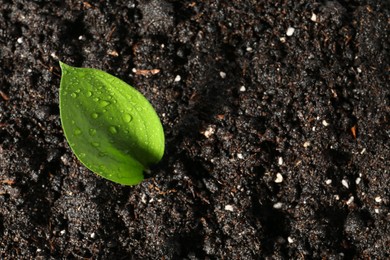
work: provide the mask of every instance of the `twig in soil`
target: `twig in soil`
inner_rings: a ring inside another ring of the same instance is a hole
[[[0,89],[0,96],[6,101],[8,101],[10,99],[8,95],[7,95],[2,91]]]
[[[9,179],[5,180],[0,181],[2,184],[11,185],[15,184],[15,180]]]

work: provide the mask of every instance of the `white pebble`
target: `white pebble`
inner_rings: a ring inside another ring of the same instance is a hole
[[[378,197],[375,197],[375,201],[378,203],[380,203],[382,200],[380,196],[376,196]]]
[[[323,120],[322,123],[324,126],[328,126],[330,124],[325,120]]]
[[[279,173],[277,173],[276,176],[275,183],[282,183],[283,181],[283,176]]]
[[[246,91],[246,87],[245,86],[241,86],[240,89],[241,92],[245,92]]]
[[[304,148],[306,148],[310,146],[310,142],[308,141],[306,141],[303,145]]]
[[[284,158],[280,157],[278,159],[278,164],[281,165],[283,164],[283,159]]]
[[[36,251],[38,253],[42,251],[40,248],[37,248]]]
[[[240,153],[238,153],[237,156],[239,159],[243,159],[244,158],[242,154]]]
[[[273,208],[277,209],[281,209],[283,205],[283,203],[279,202],[278,202],[274,204],[273,207]]]
[[[377,208],[374,209],[374,210],[376,214],[379,214],[380,212],[381,211]]]
[[[357,178],[356,178],[355,182],[357,186],[361,181],[361,178],[359,177]]]
[[[363,72],[362,71],[358,66],[357,71],[359,73]]]
[[[142,194],[141,198],[141,202],[145,204],[147,203],[146,196],[146,194]]]
[[[363,148],[361,152],[360,153],[361,155],[365,153],[366,152],[366,148]]]
[[[341,182],[343,186],[347,188],[348,190],[349,186],[348,181],[344,179],[341,181]]]
[[[59,232],[61,233],[59,234],[64,235],[66,232],[66,230],[63,230]]]
[[[290,244],[294,242],[293,238],[291,238],[290,235],[287,239],[287,240]]]
[[[22,44],[23,42],[23,38],[21,37],[17,39],[17,43]]]
[[[215,133],[215,128],[213,126],[209,126],[206,130],[206,131],[203,132],[203,135],[207,138],[208,138]]]
[[[220,77],[223,79],[227,78],[226,77],[226,73],[221,71],[220,73]]]
[[[295,29],[293,27],[289,27],[287,30],[286,35],[288,36],[292,36],[294,33]]]
[[[55,52],[53,52],[49,55],[53,58],[56,59],[58,59],[58,57]]]
[[[328,185],[330,185],[332,182],[332,180],[330,179],[328,179],[324,182]]]
[[[226,205],[225,208],[226,211],[230,211],[233,212],[234,210],[232,205]]]
[[[94,232],[90,234],[90,238],[94,239],[96,236],[96,234]]]
[[[177,75],[174,80],[175,82],[179,82],[181,80],[181,76],[179,75]]]
[[[286,41],[286,38],[284,37],[280,37],[280,41],[283,43],[287,42]]]
[[[247,46],[246,51],[251,52],[254,50],[250,47],[248,47]]]
[[[354,198],[355,197],[351,196],[346,203],[347,205],[351,205],[349,204],[353,203],[354,199]]]
[[[317,15],[314,13],[312,13],[312,15],[310,19],[312,20],[310,21],[316,22],[317,20]]]

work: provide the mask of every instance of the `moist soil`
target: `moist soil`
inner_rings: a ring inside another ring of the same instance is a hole
[[[0,0],[0,255],[2,259],[326,259],[388,259],[390,244],[390,158],[389,27],[389,1],[287,1],[215,0],[195,1],[22,1]],[[124,80],[142,92],[154,106],[163,123],[166,139],[166,149],[163,159],[139,185],[131,187],[115,184],[96,175],[83,166],[72,153],[64,137],[59,118],[58,94],[60,79],[59,60],[73,66],[99,68]]]

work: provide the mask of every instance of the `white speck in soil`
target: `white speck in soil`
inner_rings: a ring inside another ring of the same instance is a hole
[[[226,77],[226,73],[221,71],[220,73],[220,77],[223,79],[227,78]]]
[[[332,180],[330,179],[328,179],[324,182],[328,185],[330,185],[332,182]]]
[[[286,32],[287,37],[288,36],[292,36],[294,33],[295,29],[293,27],[289,27]]]
[[[177,75],[174,80],[175,82],[179,82],[181,80],[181,76],[179,75]]]
[[[382,200],[380,196],[376,196],[378,197],[375,197],[375,201],[378,203],[380,203]]]
[[[283,164],[283,159],[284,158],[280,157],[278,159],[278,164],[281,165]]]
[[[348,189],[349,187],[348,181],[344,179],[341,181],[341,182],[344,187]]]
[[[22,44],[23,42],[23,38],[21,37],[17,39],[17,43]]]
[[[90,238],[94,239],[96,236],[96,234],[94,232],[90,234]]]
[[[312,15],[310,19],[312,20],[310,21],[316,22],[317,20],[317,15],[314,13],[312,13]]]
[[[361,180],[361,179],[359,176],[358,179],[357,177],[355,181],[356,185],[360,184]]]
[[[278,173],[277,173],[275,181],[275,183],[282,183],[283,182],[283,178],[282,174]]]
[[[355,197],[351,196],[346,203],[347,205],[351,205],[349,204],[353,203],[354,199],[354,198]]]
[[[279,202],[278,202],[274,204],[273,207],[273,208],[277,209],[281,209],[283,205],[283,203]]]
[[[324,126],[328,126],[330,124],[325,120],[323,120],[322,123]]]
[[[291,238],[290,235],[287,239],[287,240],[290,244],[294,242],[293,238]]]
[[[245,92],[246,91],[246,87],[245,86],[241,86],[240,89],[241,92]]]
[[[226,205],[225,208],[226,211],[230,211],[233,212],[234,210],[232,205]]]
[[[242,154],[240,153],[238,153],[237,156],[237,158],[242,159],[244,158]]]
[[[308,141],[306,141],[303,145],[304,148],[306,148],[310,146],[310,142]]]

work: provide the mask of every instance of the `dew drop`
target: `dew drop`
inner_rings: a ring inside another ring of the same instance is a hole
[[[112,134],[117,134],[118,132],[115,126],[110,126],[109,128],[109,132]]]
[[[79,156],[81,158],[86,156],[86,154],[84,153],[80,153]]]
[[[95,136],[97,131],[96,130],[96,129],[91,128],[90,130],[89,128],[89,133],[91,136]]]
[[[107,156],[107,154],[103,152],[99,152],[98,155],[98,156],[103,157]]]
[[[98,102],[100,99],[98,97],[96,97],[92,99],[94,100],[92,101]]]
[[[132,121],[132,116],[129,114],[124,114],[123,117],[124,122],[129,123]]]
[[[96,119],[100,116],[96,113],[92,113],[91,116],[93,119]]]
[[[92,96],[92,92],[90,91],[89,90],[86,94],[87,97],[91,97]]]
[[[81,91],[82,90],[78,89],[74,92],[76,93],[80,93]]]
[[[100,107],[106,107],[111,104],[110,103],[110,102],[103,100],[102,99],[99,103]]]
[[[98,147],[101,145],[97,142],[92,142],[91,144],[93,145],[91,146]]]
[[[71,96],[72,98],[76,98],[77,96],[77,94],[75,92],[71,94]]]
[[[82,131],[78,128],[74,130],[74,135],[77,136],[81,135],[82,133]]]

